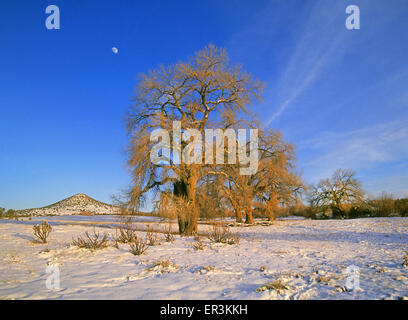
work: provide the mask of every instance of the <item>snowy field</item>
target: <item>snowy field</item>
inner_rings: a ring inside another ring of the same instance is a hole
[[[118,249],[112,246],[94,252],[71,245],[72,238],[93,230],[93,226],[72,224],[63,222],[54,224],[48,244],[33,243],[32,221],[0,220],[0,299],[7,299],[404,299],[408,299],[408,268],[402,265],[405,253],[408,249],[408,218],[369,218],[352,220],[286,220],[276,221],[270,226],[238,227],[231,228],[240,235],[240,242],[236,245],[210,243],[208,239],[204,239],[205,247],[202,251],[192,248],[193,237],[180,238],[176,235],[173,244],[162,240],[160,245],[149,247],[145,255],[135,256],[129,252],[129,245],[121,244]],[[49,275],[46,271],[48,265],[58,266],[60,274],[60,288],[51,290],[46,288],[46,280]],[[96,231],[109,233],[111,241],[116,231],[108,226],[97,226]],[[171,261],[167,266],[154,265],[161,260]],[[360,273],[347,272],[349,266],[355,266]],[[205,232],[208,226],[199,224],[199,232]],[[154,225],[154,220],[143,218],[142,224],[149,222]],[[348,290],[351,279],[355,286],[355,290]],[[52,217],[48,220],[66,220],[67,218]],[[107,217],[107,223],[114,221]],[[82,217],[88,220],[93,217]]]

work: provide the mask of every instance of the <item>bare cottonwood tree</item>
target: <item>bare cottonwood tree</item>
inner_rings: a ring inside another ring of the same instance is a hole
[[[180,143],[182,151],[188,142],[178,138],[173,131],[173,121],[179,121],[182,128],[188,128],[197,129],[203,136],[205,128],[227,128],[236,119],[237,115],[247,112],[247,107],[253,97],[259,98],[262,90],[262,84],[255,80],[238,66],[230,66],[225,50],[211,45],[196,53],[188,62],[181,62],[167,67],[163,66],[139,77],[133,104],[126,118],[128,134],[130,139],[128,164],[132,175],[132,187],[129,193],[129,202],[130,206],[138,207],[142,202],[149,191],[159,192],[172,190],[174,196],[183,200],[188,206],[184,212],[178,214],[179,230],[181,234],[188,235],[195,233],[197,229],[196,225],[198,214],[196,199],[197,184],[200,178],[206,174],[205,164],[177,164],[174,154],[166,161],[159,164],[153,163],[150,159],[150,152],[154,144],[150,139],[150,133],[157,128],[168,130],[170,137],[170,144]]]
[[[324,179],[319,182],[318,185],[313,187],[309,195],[309,201],[311,206],[320,209],[324,212],[330,208],[334,216],[343,216],[347,210],[344,210],[346,205],[357,204],[365,204],[364,195],[360,181],[355,178],[355,172],[350,169],[337,169],[333,174],[331,178]]]
[[[224,182],[218,184],[223,190],[219,194],[224,194],[230,201],[232,207],[236,214],[236,221],[241,223],[244,215],[246,223],[253,223],[253,208],[257,205],[263,208],[270,220],[274,220],[274,214],[282,202],[289,203],[295,200],[297,195],[303,189],[303,183],[295,171],[295,159],[294,146],[284,141],[280,132],[275,132],[272,130],[258,130],[258,169],[254,174],[248,175],[240,175],[240,164],[223,166],[212,174],[224,176]]]

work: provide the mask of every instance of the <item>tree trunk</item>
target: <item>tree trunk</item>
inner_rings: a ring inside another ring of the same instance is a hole
[[[178,220],[179,230],[179,234],[185,236],[189,236],[195,234],[197,231],[197,222],[193,217],[192,215],[186,215],[188,216],[183,215],[179,215]]]
[[[275,216],[274,211],[272,208],[268,208],[267,211],[269,221],[273,221],[275,220]]]
[[[180,235],[188,236],[193,235],[197,232],[197,228],[198,210],[196,202],[196,188],[197,178],[194,171],[187,180],[181,180],[174,183],[174,195],[183,198],[186,202],[186,206],[182,212],[178,214],[178,219],[179,231]]]
[[[278,208],[279,204],[276,193],[272,192],[274,193],[271,193],[270,198],[267,202],[266,205],[266,210],[268,215],[269,221],[273,221],[275,218],[275,212]]]
[[[242,223],[243,221],[242,216],[242,212],[240,208],[235,208],[236,218],[236,222],[238,223]]]
[[[246,217],[246,223],[249,224],[253,224],[254,222],[252,211],[252,208],[247,207],[245,211]]]
[[[235,202],[231,200],[231,203],[233,207],[235,213],[236,221],[237,223],[241,223],[243,222],[242,217],[242,210],[240,206]]]

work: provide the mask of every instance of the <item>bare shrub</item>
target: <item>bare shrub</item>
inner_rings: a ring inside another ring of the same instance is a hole
[[[44,221],[43,220],[42,224],[33,225],[34,235],[41,243],[46,243],[49,235],[52,230],[52,228],[50,224],[48,222]]]
[[[147,226],[146,233],[146,237],[148,244],[148,245],[152,246],[160,244],[158,240],[157,232],[155,232],[148,224]]]
[[[165,237],[165,241],[168,242],[174,242],[174,235],[172,234],[172,230],[170,222],[169,223],[167,229],[166,227]]]
[[[148,247],[148,243],[142,238],[136,237],[133,242],[130,243],[130,248],[129,252],[130,252],[134,255],[141,255],[146,251]]]
[[[408,251],[407,251],[404,257],[403,267],[404,265],[404,267],[408,267]]]
[[[225,243],[226,241],[228,231],[228,227],[227,226],[220,223],[214,223],[212,227],[212,231],[209,233],[208,237],[210,241],[218,243]]]
[[[135,241],[137,237],[136,234],[136,230],[133,223],[131,221],[127,221],[121,225],[119,229],[117,229],[116,234],[116,238],[115,240],[120,243],[130,243]]]
[[[108,245],[107,238],[107,234],[100,235],[100,233],[95,231],[95,228],[92,235],[91,235],[86,231],[84,236],[83,237],[79,236],[77,239],[73,239],[71,244],[80,248],[84,248],[92,250],[101,249],[106,248]]]
[[[230,231],[229,227],[224,224],[220,223],[214,223],[212,229],[213,230],[209,233],[208,238],[211,242],[218,243],[224,243],[232,245],[233,244],[237,244],[239,243],[239,239],[238,235]]]

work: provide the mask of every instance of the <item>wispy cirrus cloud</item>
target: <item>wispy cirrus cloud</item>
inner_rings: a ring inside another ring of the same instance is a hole
[[[391,31],[392,21],[390,17],[397,14],[402,1],[393,1],[387,6],[377,6],[372,1],[360,0],[354,2],[361,8],[361,30],[350,31],[345,28],[345,20],[347,16],[345,9],[350,3],[344,0],[334,1],[313,1],[313,7],[306,7],[301,16],[309,16],[299,22],[300,27],[296,28],[297,34],[293,38],[292,50],[288,51],[288,57],[284,68],[277,81],[275,74],[268,84],[273,84],[267,91],[265,97],[265,103],[271,111],[271,115],[264,121],[264,126],[269,126],[285,112],[294,106],[303,106],[311,104],[309,100],[304,96],[312,91],[314,95],[319,93],[319,85],[328,81],[334,81],[329,75],[339,78],[351,79],[347,77],[347,73],[356,71],[337,68],[346,61],[354,61],[354,64],[348,64],[347,67],[355,69],[357,61],[367,65],[372,64],[374,69],[384,62],[384,58],[389,59],[392,55],[387,52],[387,44],[377,36],[387,30]],[[388,79],[392,79],[394,73],[399,74],[401,70],[395,69],[382,70],[387,73]],[[371,86],[383,80],[380,76],[368,79]],[[369,84],[362,82],[357,85],[361,88]],[[340,101],[345,97],[337,97]]]
[[[390,166],[401,166],[401,164],[408,163],[408,121],[394,121],[378,125],[340,133],[332,132],[323,132],[319,137],[307,140],[299,145],[299,152],[303,156],[302,167],[307,174],[306,179],[312,182],[316,182],[320,179],[331,175],[334,170],[338,168],[351,168],[369,176],[379,179],[383,173],[389,176],[389,172],[380,165],[387,164]],[[408,181],[405,181],[405,188],[400,188],[401,190],[408,188]],[[374,191],[374,185],[367,185]],[[403,173],[405,168],[400,168]]]
[[[309,17],[300,28],[301,32],[297,38],[296,44],[285,69],[274,89],[270,91],[265,100],[272,106],[276,106],[273,113],[265,122],[265,126],[268,126],[299,98],[320,75],[327,67],[331,65],[343,55],[346,51],[348,44],[345,40],[347,35],[344,25],[344,6],[343,2],[316,1],[312,9],[310,10]]]
[[[264,127],[269,126],[283,131],[285,138],[297,146],[298,167],[304,172],[305,181],[313,183],[332,174],[338,167],[355,169],[365,186],[373,192],[382,186],[388,186],[386,191],[408,190],[408,181],[401,178],[408,175],[408,167],[400,167],[399,163],[408,162],[408,103],[406,86],[408,79],[408,65],[402,53],[407,50],[406,33],[401,33],[407,25],[403,8],[407,4],[402,0],[391,0],[385,4],[368,0],[356,0],[352,3],[360,6],[361,20],[361,30],[350,31],[345,28],[346,7],[351,4],[348,0],[325,1],[305,1],[300,4],[295,0],[286,0],[284,9],[278,5],[279,1],[272,1],[250,21],[249,25],[238,32],[230,44],[235,56],[244,59],[249,55],[248,66],[256,65],[253,61],[262,61],[262,69],[258,71],[267,84],[263,104],[255,106]]]

